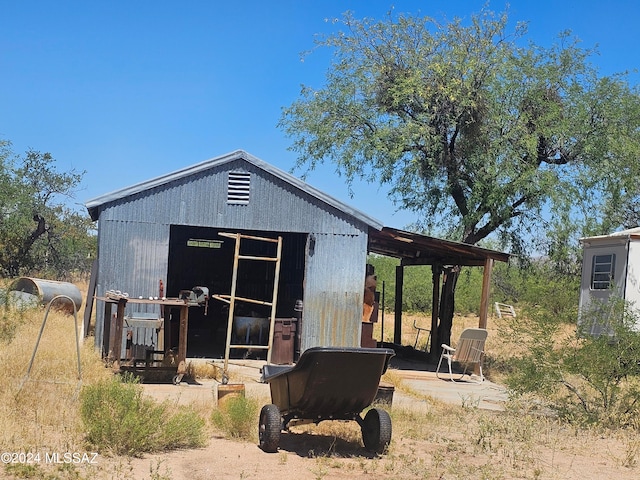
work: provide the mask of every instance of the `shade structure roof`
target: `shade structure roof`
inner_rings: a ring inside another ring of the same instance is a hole
[[[488,259],[505,262],[509,260],[509,254],[476,246],[437,238],[387,227],[378,230],[369,229],[369,252],[402,259],[402,263],[408,265],[414,264],[431,265],[435,264],[446,265],[477,266],[484,266]]]

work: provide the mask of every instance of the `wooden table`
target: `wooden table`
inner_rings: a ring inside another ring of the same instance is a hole
[[[119,370],[122,357],[122,339],[125,307],[128,303],[137,304],[152,304],[164,307],[180,307],[179,339],[177,357],[177,373],[180,378],[187,372],[186,358],[188,323],[188,310],[190,305],[184,300],[176,298],[158,299],[142,299],[127,297],[118,298],[104,297],[94,297],[105,303],[102,357],[112,359],[114,369]],[[163,309],[165,340],[165,354],[171,348],[169,316]],[[117,305],[114,338],[113,345],[110,345],[112,305]]]

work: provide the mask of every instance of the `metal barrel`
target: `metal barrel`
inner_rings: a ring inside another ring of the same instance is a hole
[[[70,298],[61,297],[55,301],[54,307],[70,313],[74,313],[74,303],[76,311],[79,311],[82,303],[82,295],[79,289],[72,283],[26,277],[19,277],[9,287],[9,292],[21,292],[28,295],[32,295],[38,298],[41,304],[46,305],[55,297],[59,295],[65,296]]]

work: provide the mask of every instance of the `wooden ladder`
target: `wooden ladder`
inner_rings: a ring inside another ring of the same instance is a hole
[[[225,237],[235,239],[235,247],[231,291],[230,295],[213,294],[212,297],[229,304],[229,309],[225,351],[224,368],[222,382],[224,384],[228,383],[228,365],[231,348],[242,349],[258,349],[267,350],[267,363],[271,363],[271,358],[273,341],[277,299],[282,250],[282,237],[272,238],[254,236],[237,233],[230,233],[222,232],[218,235]],[[268,345],[255,345],[231,344],[235,305],[237,301],[269,306],[271,306]],[[236,296],[238,269],[240,260],[275,262],[275,268],[273,292],[271,301],[267,301]],[[247,239],[273,243],[277,243],[277,251],[275,257],[268,257],[245,255],[240,254],[241,239]]]

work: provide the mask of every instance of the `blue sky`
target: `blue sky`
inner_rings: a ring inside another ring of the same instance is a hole
[[[443,18],[466,17],[482,8],[486,0],[339,1],[335,0],[167,1],[159,0],[31,1],[0,0],[0,138],[11,141],[16,154],[31,149],[53,153],[59,169],[87,170],[76,200],[81,205],[87,200],[240,148],[288,172],[295,164],[295,154],[287,149],[291,142],[276,126],[283,108],[298,98],[301,84],[321,88],[329,63],[329,52],[317,52],[301,61],[300,54],[313,46],[314,34],[333,32],[337,27],[327,20],[350,10],[358,17],[382,18],[393,5],[395,11]],[[635,69],[640,65],[639,38],[640,2],[633,0],[511,0],[510,21],[529,21],[529,38],[539,45],[550,45],[560,31],[569,29],[588,47],[598,46],[599,55],[591,60],[606,74]],[[386,197],[386,189],[358,182],[351,198],[346,184],[329,164],[307,176],[308,183],[382,221],[387,226],[402,228],[416,219],[412,213],[398,211]],[[506,3],[492,1],[489,8],[502,12]],[[630,78],[636,83],[640,77],[635,72]]]

